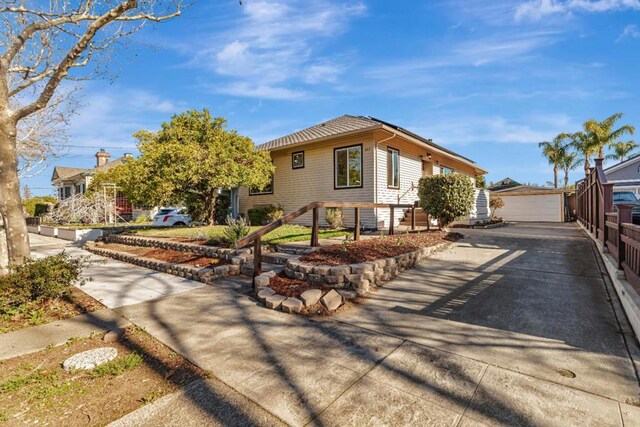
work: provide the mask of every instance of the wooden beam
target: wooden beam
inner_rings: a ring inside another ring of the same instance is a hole
[[[311,246],[314,247],[318,247],[319,245],[319,216],[318,207],[314,207],[313,210],[312,234],[311,237]]]
[[[389,231],[389,235],[394,235],[394,205],[390,206],[390,220]]]
[[[360,209],[361,208],[358,207],[354,208],[354,219],[355,217],[354,224],[354,241],[359,241],[360,239]]]
[[[253,253],[254,261],[253,278],[261,274],[262,262],[261,241],[261,237],[257,237],[254,242],[254,249]]]

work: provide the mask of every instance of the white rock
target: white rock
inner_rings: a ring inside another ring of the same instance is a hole
[[[302,293],[300,297],[304,303],[307,307],[311,306],[315,304],[319,301],[322,296],[322,291],[319,289],[311,289]]]
[[[63,362],[63,367],[66,371],[75,370],[86,370],[91,369],[115,359],[117,356],[117,349],[110,347],[105,347],[101,348],[98,348],[78,353],[70,357]]]
[[[257,295],[259,300],[262,302],[265,302],[266,298],[271,296],[275,294],[275,290],[274,292],[271,288],[264,288],[260,290]]]
[[[282,311],[288,313],[300,313],[300,312],[304,306],[303,302],[300,300],[296,298],[290,297],[285,300],[282,304]]]
[[[270,296],[265,299],[265,304],[267,308],[274,309],[278,309],[281,305],[286,299],[287,297],[277,294],[275,294]]]
[[[330,290],[324,297],[322,297],[321,301],[325,308],[330,311],[336,310],[338,308],[342,305],[342,297],[339,293],[334,290]]]

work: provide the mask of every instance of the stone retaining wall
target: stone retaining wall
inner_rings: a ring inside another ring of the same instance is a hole
[[[321,266],[306,264],[296,259],[287,261],[284,270],[286,276],[293,279],[303,280],[320,285],[337,289],[344,298],[354,299],[358,296],[366,296],[372,286],[380,286],[384,282],[390,280],[406,269],[414,267],[416,263],[450,243],[441,243],[433,246],[422,248],[416,251],[384,259],[356,264],[333,266]],[[274,274],[264,273],[254,279],[255,288],[261,289],[269,286],[270,279]]]
[[[161,239],[116,234],[112,234],[102,238],[105,243],[115,243],[147,247],[151,247],[192,253],[203,256],[220,259],[229,260],[235,265],[243,265],[252,255],[252,249],[248,248],[239,249],[223,248],[189,243],[173,242]]]
[[[234,264],[223,265],[212,268],[208,268],[196,267],[188,265],[171,263],[127,253],[99,247],[94,242],[90,242],[85,245],[85,249],[95,254],[115,259],[121,261],[186,278],[195,280],[206,283],[209,283],[216,279],[240,274],[240,265]]]

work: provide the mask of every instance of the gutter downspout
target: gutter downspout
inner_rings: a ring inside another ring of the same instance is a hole
[[[378,203],[378,157],[377,159],[378,145],[381,143],[394,139],[397,135],[397,133],[389,131],[383,128],[380,129],[393,135],[380,141],[376,141],[374,136],[374,203]],[[376,218],[376,229],[377,227],[378,208],[374,208],[374,215]]]

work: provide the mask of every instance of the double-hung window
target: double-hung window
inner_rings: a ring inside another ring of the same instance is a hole
[[[387,149],[387,184],[389,188],[396,188],[396,189],[400,187],[399,174],[399,150],[389,147]]]
[[[334,151],[334,183],[336,189],[353,188],[362,187],[362,145],[357,145],[348,147],[336,148]]]
[[[451,174],[455,172],[455,170],[449,167],[445,166],[441,166],[441,174],[443,175],[447,175]]]

